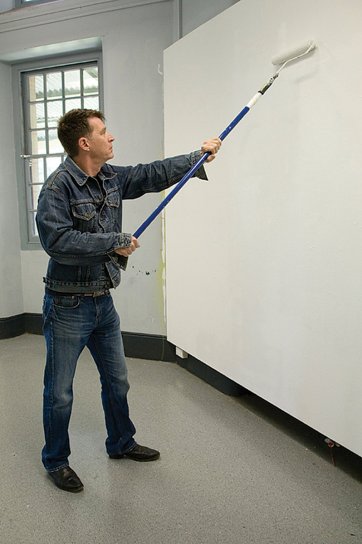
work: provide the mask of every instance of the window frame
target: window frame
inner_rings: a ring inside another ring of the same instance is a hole
[[[19,213],[21,244],[21,249],[40,249],[40,242],[38,236],[32,235],[29,208],[30,203],[29,196],[29,167],[25,153],[27,135],[25,132],[25,124],[24,99],[22,81],[24,73],[39,70],[46,70],[61,67],[70,67],[84,63],[96,62],[98,67],[99,101],[99,109],[104,112],[104,98],[102,57],[101,51],[97,51],[83,53],[76,55],[59,56],[28,62],[24,62],[13,65],[13,86],[14,106],[15,156],[18,191]]]
[[[15,8],[23,8],[28,6],[41,4],[54,2],[56,0],[27,0],[29,1],[21,0],[15,0]]]

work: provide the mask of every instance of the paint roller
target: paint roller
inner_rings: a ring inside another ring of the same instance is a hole
[[[271,77],[267,84],[254,95],[248,103],[231,122],[219,136],[220,140],[224,140],[227,136],[265,93],[269,89],[281,72],[288,64],[309,54],[316,48],[315,42],[311,40],[306,43],[285,53],[278,55],[272,58],[272,64],[279,66],[275,74]],[[206,152],[201,157],[194,165],[175,186],[162,201],[159,205],[140,226],[133,235],[137,239],[161,212],[174,197],[201,166],[209,156],[211,152]]]

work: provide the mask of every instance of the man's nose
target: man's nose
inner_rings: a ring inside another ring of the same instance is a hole
[[[113,142],[115,139],[115,137],[111,134],[109,134],[109,141]]]

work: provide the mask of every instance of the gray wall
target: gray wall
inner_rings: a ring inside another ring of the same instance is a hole
[[[60,2],[39,5],[2,13],[0,17],[0,61],[12,62],[26,58],[31,47],[35,55],[47,53],[47,47],[71,41],[99,37],[103,44],[105,107],[108,127],[116,137],[114,162],[118,164],[131,164],[163,158],[163,80],[162,76],[163,50],[177,39],[180,22],[188,32],[196,22],[200,24],[231,4],[229,1],[198,1],[196,5],[186,1],[118,0],[64,0]],[[11,232],[12,248],[8,248],[9,233],[1,230],[0,262],[9,262],[9,251],[13,252],[18,264],[17,270],[22,269],[22,282],[16,274],[8,277],[8,288],[1,291],[0,306],[0,318],[23,312],[40,313],[42,300],[42,277],[45,271],[47,259],[43,251],[21,251],[18,230],[15,155],[11,144],[13,119],[11,114],[10,69],[4,65],[0,80],[0,97],[9,128],[4,145],[0,147],[0,163],[6,164],[6,197],[0,206],[5,207],[0,219]],[[123,330],[154,334],[165,334],[164,297],[164,266],[161,222],[159,218],[141,238],[141,248],[131,260],[120,289],[115,292],[114,299],[121,312]],[[161,199],[160,195],[148,195],[139,200],[125,204],[124,231],[133,232]],[[6,219],[11,209],[13,218],[11,230]],[[1,3],[1,9],[12,7],[11,2]],[[187,145],[178,152],[189,152],[191,146]],[[5,189],[2,181],[1,190]]]
[[[14,6],[14,0],[1,0],[0,5],[0,12],[4,12],[9,10],[13,8]]]
[[[238,0],[211,0],[207,1],[203,0],[181,0],[181,25],[182,35],[184,36],[192,31],[210,19],[216,16],[227,8],[238,2]],[[222,38],[219,36],[215,36],[215,47],[217,47],[217,41]],[[207,52],[208,55],[211,52]]]
[[[0,244],[0,317],[7,317],[23,313],[21,271],[20,244],[16,180],[14,176],[15,162],[13,147],[14,135],[12,113],[11,72],[10,67],[0,63],[0,116],[1,120],[0,143]]]

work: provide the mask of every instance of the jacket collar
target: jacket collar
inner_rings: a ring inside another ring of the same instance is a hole
[[[83,186],[92,176],[90,176],[83,171],[68,155],[64,161],[63,165],[79,186]],[[112,169],[110,165],[106,164],[101,167],[97,177],[102,181],[114,178],[116,174]]]

